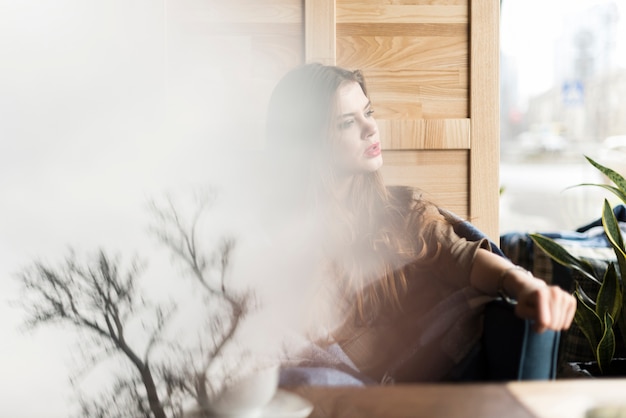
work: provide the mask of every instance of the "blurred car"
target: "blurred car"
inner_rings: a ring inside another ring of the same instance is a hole
[[[522,152],[529,154],[554,153],[559,153],[565,151],[568,145],[567,140],[563,136],[548,132],[524,132],[518,136],[518,141]]]

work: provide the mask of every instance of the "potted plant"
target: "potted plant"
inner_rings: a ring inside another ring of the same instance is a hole
[[[584,289],[580,282],[576,280],[574,294],[578,302],[574,321],[587,340],[594,355],[599,375],[624,374],[624,372],[616,372],[614,359],[616,343],[616,334],[620,334],[626,345],[626,297],[624,297],[624,280],[626,280],[626,249],[620,228],[613,209],[606,198],[602,210],[602,226],[607,239],[615,255],[615,261],[611,261],[603,272],[597,271],[584,257],[576,257],[553,239],[541,234],[530,234],[530,239],[554,261],[573,270],[577,271],[586,279],[597,286],[597,294],[593,299]],[[594,186],[601,187],[615,194],[626,205],[626,181],[622,175],[586,156],[585,159],[615,184],[595,184],[585,183],[577,186]]]

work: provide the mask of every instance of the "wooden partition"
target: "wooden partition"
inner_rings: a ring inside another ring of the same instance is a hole
[[[380,128],[385,162],[383,170],[387,183],[412,185],[423,189],[426,197],[468,219],[496,241],[498,236],[499,142],[498,41],[499,1],[494,0],[180,0],[168,3],[168,24],[169,40],[183,38],[170,61],[187,70],[206,71],[218,75],[213,84],[204,87],[184,82],[188,77],[183,73],[181,88],[190,89],[185,98],[200,95],[211,98],[223,108],[230,103],[213,99],[228,83],[241,87],[230,114],[238,116],[247,109],[245,126],[238,126],[239,130],[248,129],[249,147],[264,146],[259,140],[268,99],[274,85],[287,70],[303,62],[320,62],[364,70]],[[232,131],[233,121],[224,120],[224,132]]]
[[[391,184],[408,184],[422,188],[426,197],[468,219],[495,240],[498,236],[499,97],[498,90],[498,36],[499,4],[497,0],[306,0],[305,19],[306,59],[363,70],[380,127],[385,159],[384,172],[386,181]]]

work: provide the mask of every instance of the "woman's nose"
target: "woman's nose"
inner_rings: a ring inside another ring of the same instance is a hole
[[[362,130],[363,132],[363,139],[367,139],[376,134],[377,130],[377,125],[376,121],[372,118],[371,119],[367,119],[364,121]]]

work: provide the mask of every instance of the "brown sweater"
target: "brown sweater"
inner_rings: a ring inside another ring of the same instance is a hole
[[[356,310],[350,311],[342,325],[331,334],[361,372],[378,381],[436,381],[445,377],[453,367],[462,360],[477,341],[482,331],[482,316],[484,305],[493,298],[485,295],[471,287],[469,278],[474,257],[479,248],[490,249],[489,240],[471,242],[459,237],[454,231],[452,225],[444,219],[435,206],[429,206],[422,216],[435,218],[436,222],[429,222],[424,230],[420,232],[433,247],[438,243],[440,249],[432,262],[410,264],[405,267],[408,289],[402,294],[401,309],[394,308],[390,302],[381,304],[372,316],[374,320],[366,324],[359,320]]]

